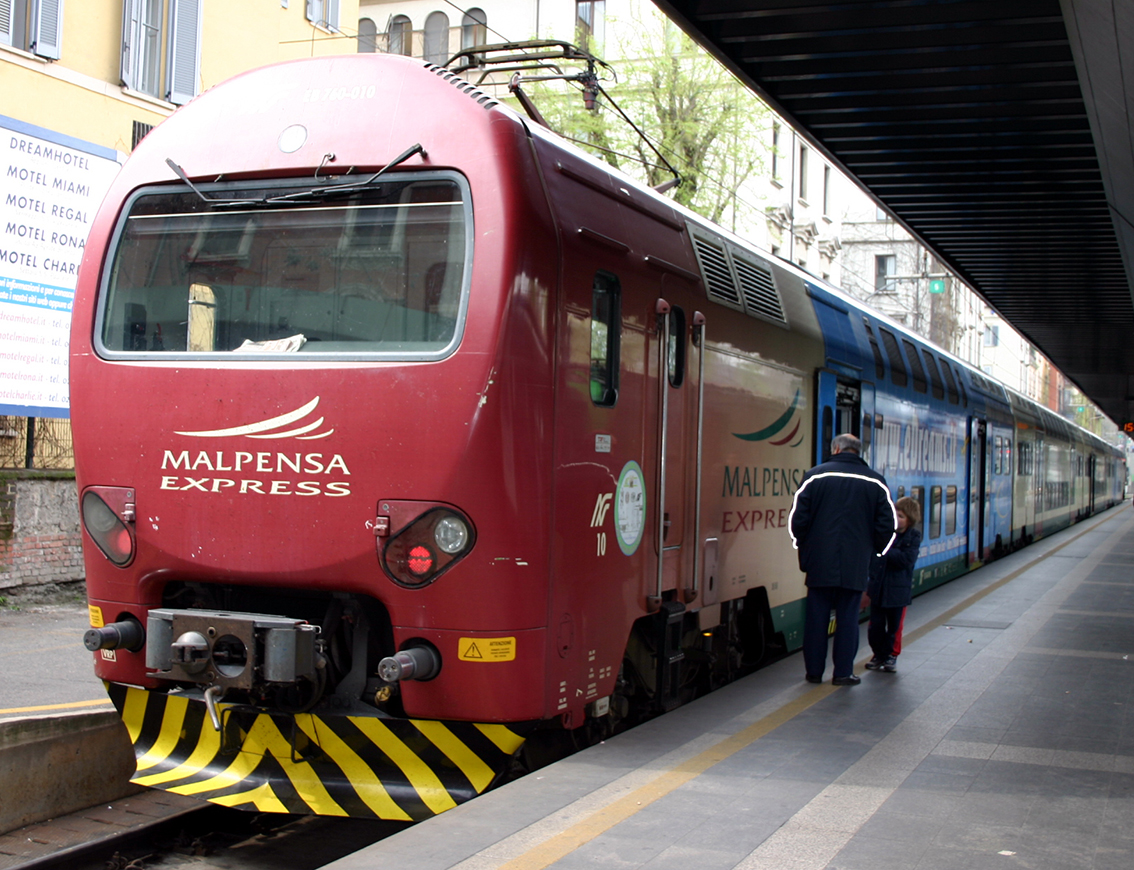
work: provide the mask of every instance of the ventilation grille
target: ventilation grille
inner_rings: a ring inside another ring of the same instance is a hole
[[[774,285],[773,277],[769,269],[734,256],[733,260],[748,313],[781,322],[787,321]]]
[[[709,297],[739,307],[741,306],[740,299],[735,287],[724,247],[715,244],[707,240],[694,236],[693,241]]]
[[[486,109],[490,109],[498,105],[498,101],[462,78],[442,67],[426,62],[425,67],[470,97]]]
[[[787,322],[771,269],[764,263],[724,242],[699,235],[690,226],[690,234],[708,295],[711,299],[745,311],[748,315],[783,324]]]
[[[132,143],[131,150],[135,149],[143,138],[152,130],[154,125],[137,121],[133,121],[132,134]]]

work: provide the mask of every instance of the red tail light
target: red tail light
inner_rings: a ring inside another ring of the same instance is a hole
[[[94,487],[84,492],[81,503],[81,513],[84,526],[89,536],[107,558],[117,566],[124,567],[132,560],[135,550],[135,539],[133,530],[134,508],[134,490],[116,487]]]
[[[381,550],[382,565],[393,580],[403,586],[420,587],[430,583],[467,554],[475,544],[475,535],[468,519],[453,509],[437,507],[425,512],[391,537]]]
[[[417,545],[412,547],[408,555],[407,566],[410,572],[418,577],[426,577],[431,573],[435,562],[432,552],[428,548],[423,545]]]

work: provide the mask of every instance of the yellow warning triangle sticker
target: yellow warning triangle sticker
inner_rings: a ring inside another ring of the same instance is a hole
[[[484,659],[474,640],[461,654],[459,658],[466,659]]]

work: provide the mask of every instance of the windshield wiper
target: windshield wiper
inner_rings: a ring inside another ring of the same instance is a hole
[[[211,205],[228,207],[235,206],[244,206],[261,204],[265,200],[222,200],[208,196],[193,183],[182,168],[170,158],[166,157],[165,162],[186,185],[203,201]]]
[[[381,169],[363,181],[338,184],[325,187],[315,187],[307,190],[264,199],[264,203],[292,202],[320,198],[330,195],[346,194],[362,191],[374,183],[376,179],[388,170],[393,168],[403,163],[415,154],[421,154],[423,158],[428,155],[421,143],[417,143],[399,155]]]

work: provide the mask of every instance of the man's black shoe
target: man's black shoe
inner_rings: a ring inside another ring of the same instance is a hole
[[[861,683],[861,678],[856,675],[852,674],[844,677],[834,677],[832,680],[832,684],[838,686],[853,686]]]
[[[806,678],[807,682],[812,683],[822,683],[822,676],[818,676],[810,674],[806,674]]]
[[[897,662],[895,656],[890,656],[880,665],[880,669],[884,672],[891,673],[895,673],[897,668],[896,667]]]
[[[882,668],[885,661],[884,657],[874,656],[870,661],[865,664],[865,668],[869,670],[876,670]]]

